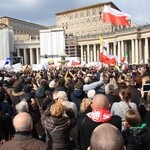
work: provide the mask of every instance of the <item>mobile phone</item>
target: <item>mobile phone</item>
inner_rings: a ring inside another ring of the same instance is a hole
[[[134,71],[131,76],[134,80],[136,77],[136,73]]]
[[[150,83],[148,84],[144,84],[142,85],[142,89],[144,92],[148,92],[150,89]]]

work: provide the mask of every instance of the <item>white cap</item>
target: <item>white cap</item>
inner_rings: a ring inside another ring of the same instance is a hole
[[[89,99],[94,99],[92,98],[96,95],[96,91],[93,89],[88,91],[87,96]]]

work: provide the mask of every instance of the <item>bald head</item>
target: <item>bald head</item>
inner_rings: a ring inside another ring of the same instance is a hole
[[[93,101],[93,106],[96,107],[108,109],[109,107],[109,102],[106,96],[101,94],[96,94],[98,95],[95,95],[92,101]]]
[[[16,131],[31,131],[33,127],[33,124],[31,116],[27,113],[26,112],[22,112],[18,114],[14,117],[13,121],[13,125]]]
[[[124,150],[124,143],[122,135],[120,131],[114,126],[108,123],[104,123],[102,124],[95,128],[95,129],[92,134],[90,142],[90,148],[88,149],[93,150]]]
[[[90,77],[85,77],[84,81],[86,85],[87,84],[90,83]]]

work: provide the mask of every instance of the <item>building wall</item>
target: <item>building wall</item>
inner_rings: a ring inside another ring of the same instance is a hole
[[[59,57],[59,54],[60,56],[63,50],[64,52],[65,48],[65,39],[64,30],[62,29],[57,29],[53,30],[40,30],[40,54],[41,58],[45,58],[44,59],[48,57],[52,58],[55,57]]]
[[[47,29],[47,27],[40,25],[25,21],[12,18],[6,16],[1,18],[0,19],[0,23],[3,23],[7,25],[12,27],[15,35],[18,34],[28,34],[32,36],[39,35],[39,30],[43,29]]]
[[[2,29],[0,29],[0,40],[1,38],[0,43],[0,60],[5,60],[7,57],[11,57],[10,56],[14,50],[14,35],[12,29],[6,28]]]
[[[95,61],[100,61],[99,55],[102,50],[102,45],[100,45],[99,36],[102,35],[103,39],[103,46],[106,46],[109,53],[113,55],[117,55],[119,60],[121,60],[126,52],[128,55],[128,60],[130,64],[148,63],[148,59],[150,58],[150,25],[146,25],[139,27],[123,28],[119,26],[114,26],[108,23],[103,23],[101,13],[100,13],[103,9],[104,4],[96,4],[98,5],[88,6],[83,8],[75,9],[59,13],[56,14],[57,22],[57,28],[63,27],[64,30],[67,37],[70,37],[66,41],[66,47],[65,52],[69,55],[68,58],[70,59],[76,57],[81,57],[81,63],[86,62],[84,63],[89,63]],[[51,58],[52,52],[48,50],[49,51],[41,51],[40,40],[44,40],[42,36],[40,38],[42,39],[37,38],[35,39],[27,37],[29,36],[25,36],[20,40],[16,39],[15,44],[15,51],[17,52],[17,56],[22,56],[24,59],[24,64],[28,64],[39,63],[45,60],[44,54],[48,54],[47,60]],[[15,33],[22,36],[21,29],[24,29],[27,33],[29,30],[25,27],[28,26],[32,31],[34,27],[34,24],[30,23],[27,25],[25,21],[14,21],[17,19],[10,20],[8,20],[4,20],[9,22],[8,24],[13,26],[14,28],[19,29],[19,34]],[[45,39],[45,45],[49,45],[49,41]],[[117,7],[111,3],[107,3],[113,7]],[[0,50],[0,55],[5,53]],[[33,35],[34,37],[34,32]]]
[[[113,25],[109,23],[103,23],[103,10],[104,4],[97,4],[99,5],[94,5],[77,9],[72,10],[58,13],[56,15],[57,23],[57,27],[63,27],[67,35],[68,34],[79,36],[89,35],[94,34],[100,34],[105,32],[109,32],[113,31]],[[111,4],[113,3],[108,3],[110,6],[114,7],[116,6]]]

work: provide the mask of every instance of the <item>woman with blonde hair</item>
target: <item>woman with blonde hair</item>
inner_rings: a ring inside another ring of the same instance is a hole
[[[91,99],[87,98],[84,98],[81,103],[80,106],[80,112],[83,113],[85,112],[88,107],[91,103],[92,102]]]
[[[142,85],[145,84],[150,81],[150,78],[148,76],[144,76],[143,78],[142,76]]]
[[[88,98],[84,98],[81,103],[80,106],[80,111],[78,112],[77,119],[78,132],[79,130],[78,134],[79,132],[78,141],[79,147],[81,147],[82,143],[81,145],[82,137],[82,131],[81,131],[84,120],[85,117],[87,113],[92,111],[91,105],[92,103],[91,99]]]
[[[76,125],[76,120],[75,115],[72,109],[70,109],[58,102],[57,102],[51,106],[51,108],[46,110],[43,114],[41,120],[46,132],[46,137],[47,149],[51,149],[55,150],[62,149],[71,150],[73,149],[70,144],[70,132],[72,128]],[[67,117],[64,115],[65,113],[67,116]]]

